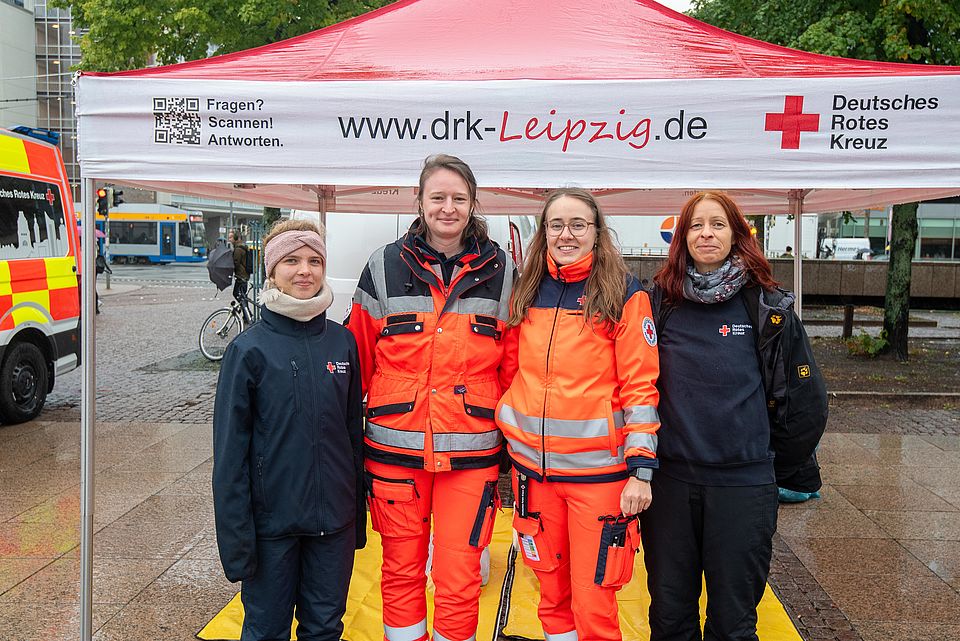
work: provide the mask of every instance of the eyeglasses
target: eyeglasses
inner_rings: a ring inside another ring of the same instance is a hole
[[[568,228],[571,234],[576,237],[581,237],[585,235],[589,227],[596,224],[581,220],[574,220],[569,223],[565,223],[555,220],[546,224],[546,234],[552,236],[558,236],[562,234],[564,228]]]

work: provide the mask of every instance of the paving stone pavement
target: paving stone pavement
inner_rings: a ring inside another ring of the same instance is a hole
[[[116,291],[104,296],[105,310],[97,319],[97,391],[94,627],[97,641],[188,640],[230,599],[238,587],[224,580],[217,556],[210,494],[212,409],[218,366],[206,363],[197,350],[196,337],[204,317],[229,300],[211,288],[118,280]],[[902,403],[895,399],[838,398],[831,401],[831,418],[819,453],[825,483],[821,499],[781,508],[769,581],[805,640],[864,641],[960,640],[960,411],[948,402],[930,406]],[[77,639],[79,615],[79,370],[60,379],[40,420],[18,426],[0,426],[0,641]]]

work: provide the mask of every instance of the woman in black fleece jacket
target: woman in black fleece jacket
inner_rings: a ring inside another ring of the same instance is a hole
[[[775,292],[771,270],[737,205],[724,193],[706,192],[695,195],[683,207],[665,266],[656,274],[654,298],[662,300],[657,325],[661,371],[659,379],[661,427],[658,448],[660,466],[652,481],[653,505],[641,515],[644,552],[651,598],[650,617],[651,641],[707,639],[711,641],[756,639],[756,607],[763,594],[769,569],[772,537],[776,529],[777,495],[764,388],[753,328],[742,289],[759,286],[763,291]],[[698,603],[704,576],[708,599],[706,624],[701,637]]]

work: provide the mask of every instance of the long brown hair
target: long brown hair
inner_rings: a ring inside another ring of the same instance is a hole
[[[705,200],[711,200],[719,204],[724,210],[733,235],[730,253],[738,255],[743,261],[747,284],[759,285],[766,289],[772,289],[779,284],[773,279],[771,266],[761,251],[756,241],[750,232],[750,227],[738,205],[726,193],[715,191],[704,191],[696,194],[683,205],[670,246],[668,257],[664,264],[654,277],[654,282],[663,289],[665,301],[676,305],[683,297],[683,284],[690,258],[686,237],[691,225],[691,221],[696,205]]]
[[[424,165],[419,178],[419,187],[417,197],[418,218],[414,222],[410,229],[413,233],[426,237],[427,227],[424,218],[422,203],[425,183],[429,177],[439,170],[444,169],[454,172],[462,178],[467,185],[470,202],[469,219],[460,241],[465,242],[471,238],[476,238],[481,245],[487,242],[489,238],[488,226],[484,218],[478,214],[479,203],[477,198],[478,188],[476,179],[469,165],[457,157],[446,154],[436,154],[427,157],[424,161]]]
[[[567,197],[576,199],[586,204],[594,213],[597,238],[593,250],[594,254],[592,268],[585,285],[584,319],[604,325],[610,325],[619,321],[622,314],[626,289],[627,268],[620,253],[615,246],[612,232],[607,225],[599,205],[592,194],[582,189],[565,188],[555,190],[548,194],[539,217],[538,228],[529,248],[523,271],[514,290],[508,324],[512,326],[519,325],[526,316],[527,311],[536,299],[538,289],[542,279],[548,277],[546,223],[547,214],[551,205],[561,198]]]

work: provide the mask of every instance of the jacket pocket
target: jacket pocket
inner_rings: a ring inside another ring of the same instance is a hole
[[[257,482],[260,498],[260,502],[265,512],[269,512],[270,510],[269,504],[267,503],[265,490],[263,465],[264,457],[259,455],[257,458]]]
[[[384,536],[401,537],[417,536],[421,534],[428,520],[420,516],[418,502],[419,495],[412,479],[390,479],[366,473],[367,491],[373,529]]]
[[[491,540],[497,511],[502,507],[496,480],[485,482],[474,523],[470,535],[469,544],[474,547],[483,548],[489,545]]]
[[[513,527],[517,531],[520,551],[526,565],[534,570],[549,572],[557,569],[560,565],[560,560],[544,531],[543,526],[538,514],[532,513],[525,518],[519,516],[519,512],[514,513]]]
[[[292,372],[295,407],[296,412],[301,412],[301,398],[299,368],[295,360],[291,359],[290,361]]]
[[[503,323],[494,317],[479,315],[472,316],[470,324],[472,333],[477,335],[490,337],[497,341],[501,340],[503,333]]]
[[[466,385],[456,385],[453,392],[461,397],[465,414],[475,418],[493,420],[495,417],[495,410],[498,403],[498,399],[492,398],[486,398],[473,394],[468,394]]]
[[[384,325],[381,331],[381,336],[390,336],[411,333],[421,333],[425,330],[422,320],[414,313],[408,314],[399,314],[386,317]]]
[[[601,533],[599,549],[594,581],[598,585],[605,587],[619,588],[627,584],[632,578],[634,564],[640,541],[638,519],[634,516],[626,517],[603,516],[604,524]]]
[[[416,390],[410,390],[405,392],[390,394],[379,394],[374,397],[368,399],[367,418],[372,419],[387,415],[402,414],[412,412],[415,406],[416,396]]]

